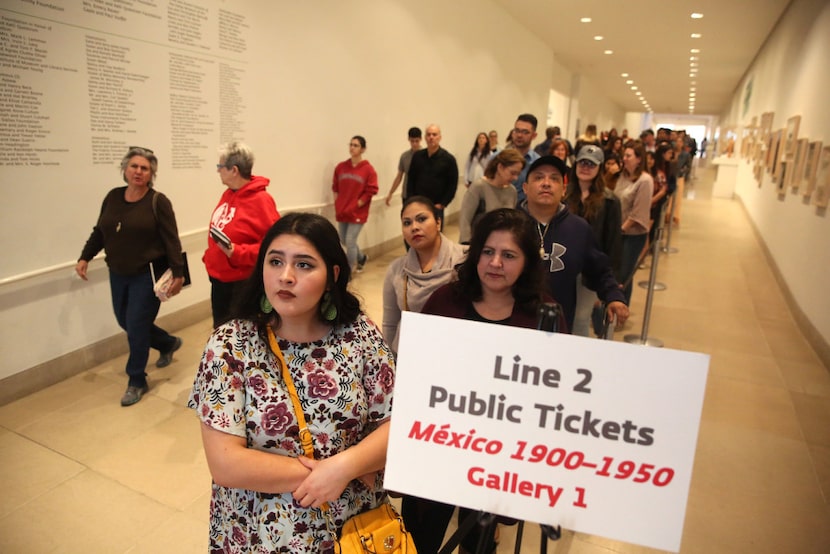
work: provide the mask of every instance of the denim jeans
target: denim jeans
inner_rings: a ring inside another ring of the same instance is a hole
[[[623,290],[625,297],[626,304],[630,306],[630,302],[633,288],[633,278],[629,279],[637,269],[637,262],[646,243],[647,233],[636,235],[622,235],[622,246],[620,262],[620,276],[621,282],[629,281]]]
[[[145,370],[148,360],[150,347],[155,348],[161,352],[170,350],[175,343],[175,338],[154,324],[161,303],[154,294],[152,279],[148,268],[146,272],[132,276],[121,276],[110,271],[110,282],[113,308],[119,326],[126,331],[130,351],[126,366],[130,386],[144,386],[146,382]]]
[[[363,257],[357,242],[358,237],[363,227],[363,224],[357,223],[338,222],[338,227],[341,240],[345,245],[347,257],[350,266],[353,270],[357,265],[358,261]]]

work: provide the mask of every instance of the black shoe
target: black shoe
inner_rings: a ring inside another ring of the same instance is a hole
[[[149,388],[147,384],[140,386],[128,386],[127,389],[122,397],[120,402],[123,407],[130,406],[139,402],[143,395],[148,392]]]
[[[173,357],[173,353],[181,347],[183,343],[182,339],[179,337],[175,337],[175,341],[171,349],[166,352],[162,352],[159,357],[159,358],[155,364],[157,368],[162,368],[168,366],[172,361]]]
[[[368,260],[368,256],[369,255],[363,254],[361,258],[358,259],[358,262],[355,271],[357,273],[362,272]]]

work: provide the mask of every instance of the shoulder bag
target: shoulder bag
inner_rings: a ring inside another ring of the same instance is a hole
[[[334,550],[336,554],[417,554],[411,534],[406,531],[402,518],[388,501],[379,506],[354,516],[345,522],[339,537],[329,510],[328,504],[324,504],[321,508],[328,529],[334,540]],[[289,370],[270,325],[267,330],[270,348],[279,360],[282,376],[289,393],[298,423],[300,440],[305,454],[308,458],[314,459],[313,438],[307,426],[303,410]]]

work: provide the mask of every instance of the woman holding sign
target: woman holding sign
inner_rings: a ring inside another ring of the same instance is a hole
[[[422,313],[528,328],[537,328],[539,304],[553,301],[544,292],[544,276],[539,270],[540,259],[538,238],[536,226],[525,213],[514,209],[502,208],[485,214],[475,227],[467,258],[458,268],[458,280],[436,290],[423,307]],[[438,552],[455,506],[405,495],[402,502],[402,514],[407,528],[412,534],[419,552]],[[478,533],[472,532],[462,541],[462,547],[470,552],[475,552],[479,539]],[[459,520],[471,516],[470,510],[460,509]],[[559,331],[566,331],[564,317],[559,316]],[[495,523],[485,528],[485,533],[495,534]]]

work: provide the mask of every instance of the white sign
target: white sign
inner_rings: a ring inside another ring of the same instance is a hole
[[[671,551],[679,551],[708,367],[708,355],[547,333],[540,331],[404,312],[402,317],[394,401],[385,482],[388,489],[456,505]]]

